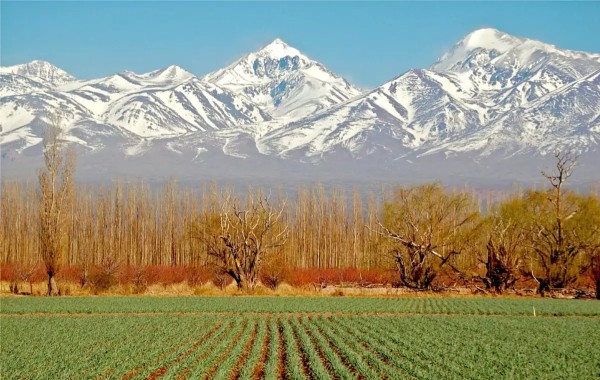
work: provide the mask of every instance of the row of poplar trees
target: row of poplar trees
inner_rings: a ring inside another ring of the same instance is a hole
[[[577,159],[568,153],[557,153],[554,171],[543,174],[548,181],[548,189],[526,191],[488,205],[485,215],[481,212],[481,200],[469,191],[448,191],[436,183],[397,188],[378,197],[371,195],[366,200],[355,190],[349,196],[342,190],[326,191],[320,186],[300,189],[291,205],[284,193],[270,194],[250,188],[243,197],[237,192],[212,185],[201,190],[179,189],[173,180],[156,192],[143,183],[117,184],[107,188],[77,186],[74,181],[75,153],[60,141],[60,120],[55,119],[44,141],[44,168],[40,170],[38,185],[2,182],[0,245],[2,264],[15,264],[26,279],[41,262],[47,274],[49,296],[57,293],[56,278],[62,266],[79,267],[83,286],[90,270],[97,266],[115,270],[120,267],[156,265],[210,267],[229,276],[243,289],[253,289],[260,280],[261,272],[282,273],[273,269],[316,268],[394,269],[399,285],[417,289],[432,289],[441,275],[472,282],[476,281],[497,292],[513,287],[519,279],[527,278],[535,282],[540,293],[571,286],[584,276],[591,276],[596,285],[596,294],[600,289],[600,202],[597,194],[580,194],[565,189],[565,184],[573,172]]]

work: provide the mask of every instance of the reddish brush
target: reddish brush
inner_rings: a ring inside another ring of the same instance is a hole
[[[292,286],[303,286],[311,284],[317,284],[325,286],[334,284],[337,285],[345,283],[361,286],[366,286],[376,284],[388,284],[392,282],[394,278],[394,274],[387,270],[379,269],[367,270],[363,270],[352,268],[337,269],[333,268],[324,268],[318,269],[295,269],[290,271],[289,282]]]

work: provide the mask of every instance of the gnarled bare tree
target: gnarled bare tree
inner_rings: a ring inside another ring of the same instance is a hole
[[[485,266],[485,275],[480,277],[487,289],[491,289],[500,294],[505,290],[513,287],[518,278],[522,263],[524,244],[526,233],[510,216],[504,215],[501,211],[498,215],[494,215],[491,220],[491,226],[488,239],[486,246],[485,258],[480,260]]]
[[[531,275],[539,284],[538,289],[540,293],[557,288],[563,288],[571,284],[578,276],[577,262],[586,242],[579,238],[574,218],[580,211],[580,202],[575,194],[565,192],[563,186],[573,172],[577,159],[572,153],[556,151],[555,155],[556,161],[556,170],[552,172],[542,172],[543,176],[550,182],[551,190],[543,192],[529,192],[526,201],[531,209],[532,220],[530,228],[533,254],[533,258],[536,268],[532,266]]]
[[[399,244],[391,252],[400,276],[400,283],[408,288],[425,289],[430,288],[433,281],[445,266],[458,270],[452,260],[471,247],[481,223],[480,213],[476,203],[468,193],[460,193],[448,194],[439,184],[427,184],[408,188],[401,188],[396,191],[393,202],[384,205],[384,222],[379,224],[379,234],[391,239]]]
[[[250,192],[244,204],[230,191],[221,202],[218,214],[202,216],[195,226],[193,235],[199,239],[205,244],[208,255],[214,258],[221,271],[232,277],[239,288],[245,290],[254,289],[259,278],[261,268],[266,255],[277,248],[283,246],[287,238],[287,227],[283,221],[283,215],[285,208],[285,202],[276,208],[269,203],[269,199],[260,192],[256,193]]]
[[[48,295],[58,294],[55,277],[62,259],[68,227],[67,213],[73,202],[75,155],[73,149],[66,149],[63,143],[60,139],[62,131],[62,118],[58,115],[50,116],[50,122],[43,142],[45,167],[39,171],[39,222],[40,254],[45,266],[48,277]]]

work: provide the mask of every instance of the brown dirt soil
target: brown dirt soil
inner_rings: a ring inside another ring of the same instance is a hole
[[[178,343],[167,350],[161,353],[155,357],[152,361],[155,362],[159,362],[167,356],[188,342],[193,338],[193,334],[191,334],[185,338]],[[130,380],[142,370],[145,366],[139,366],[132,369],[125,374],[120,380]]]
[[[232,343],[234,344],[229,345],[213,363],[212,367],[208,368],[207,372],[203,374],[202,379],[210,379],[214,376],[217,371],[219,366],[223,360],[227,357],[234,347],[236,343]],[[232,342],[237,342],[241,339],[245,329],[247,328],[248,322],[247,320],[240,330],[233,339]]]
[[[344,366],[356,376],[360,380],[364,380],[365,378],[352,364],[346,355],[334,344],[330,340],[318,325],[313,325],[319,333],[327,342],[332,350],[335,354],[340,359]],[[314,320],[314,316],[309,317]],[[330,318],[326,316],[325,318]]]
[[[254,374],[254,379],[261,379],[264,377],[264,373],[265,363],[267,362],[269,347],[269,342],[271,337],[271,333],[269,328],[269,324],[271,320],[272,316],[269,316],[266,322],[266,327],[265,338],[262,345],[259,363],[255,369]]]
[[[294,338],[296,349],[300,357],[302,366],[302,371],[306,378],[310,379],[314,378],[310,370],[310,364],[306,354],[305,350],[300,341],[299,335],[294,327],[289,320],[289,318],[295,318],[295,316],[290,316],[292,317],[288,317],[288,323],[290,323],[292,334]]]
[[[169,368],[185,359],[188,356],[195,350],[207,339],[212,335],[222,326],[222,322],[214,326],[210,331],[205,334],[199,339],[188,349],[183,353],[173,360],[166,365],[159,368],[150,374],[146,379],[156,379],[161,377],[167,372]]]
[[[298,320],[304,331],[309,338],[311,344],[317,352],[319,358],[323,364],[327,369],[329,374],[333,379],[338,378],[336,374],[332,372],[332,365],[331,363],[324,353],[322,349],[316,341],[314,337],[311,333],[302,323],[302,316],[297,316]]]
[[[248,358],[250,354],[250,351],[256,339],[258,328],[258,323],[259,322],[255,321],[250,337],[246,343],[243,349],[242,354],[239,359],[231,373],[229,379],[232,380],[238,379],[242,368]]]
[[[286,353],[284,344],[283,333],[283,328],[278,317],[277,324],[278,330],[277,328],[278,336],[277,334],[279,352],[278,353],[279,362],[278,365],[278,379],[284,379],[286,372],[285,365],[287,361]]]

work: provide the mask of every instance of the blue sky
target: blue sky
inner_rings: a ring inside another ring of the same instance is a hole
[[[14,2],[0,1],[1,19],[0,61],[2,65],[12,65],[38,59],[47,60],[82,79],[104,76],[127,69],[140,73],[176,64],[200,76],[230,63],[244,54],[257,49],[278,37],[360,86],[374,87],[412,68],[428,66],[465,35],[480,27],[493,27],[515,35],[538,39],[567,49],[600,52],[600,2],[284,2],[223,2],[219,3],[199,2]]]

